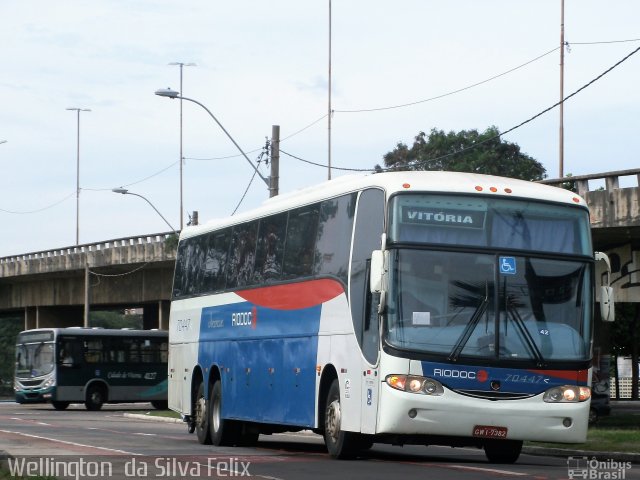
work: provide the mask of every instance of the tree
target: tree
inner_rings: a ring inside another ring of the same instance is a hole
[[[540,180],[546,177],[546,170],[543,165],[521,151],[517,144],[502,140],[496,127],[492,126],[480,134],[476,129],[445,133],[443,130],[432,129],[428,136],[422,131],[416,136],[413,144],[410,148],[400,141],[394,150],[383,156],[385,168],[392,170],[444,170],[497,175],[526,180]],[[383,168],[377,165],[376,170],[380,172]]]

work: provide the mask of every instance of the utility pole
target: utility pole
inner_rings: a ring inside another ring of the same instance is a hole
[[[269,186],[270,198],[279,195],[279,163],[280,151],[279,147],[280,139],[280,125],[272,125],[271,154],[271,171],[269,181]]]
[[[559,113],[560,117],[559,132],[559,178],[564,178],[564,139],[563,118],[564,102],[563,104],[564,94],[564,50],[565,46],[564,35],[564,0],[561,0],[561,21],[560,44],[560,98]]]
[[[85,262],[85,272],[84,279],[85,283],[84,300],[84,315],[83,326],[88,329],[89,326],[89,313],[90,309],[89,305],[90,293],[90,274],[88,258]],[[89,252],[85,252],[85,255],[88,255]]]
[[[88,109],[77,108],[68,108],[65,110],[71,111],[75,111],[77,115],[77,145],[76,168],[76,245],[79,245],[80,225],[80,216],[79,212],[80,204],[80,136],[80,112],[89,112],[92,110]]]
[[[331,0],[329,0],[329,9],[328,48],[328,180],[331,180],[331,143],[332,101],[331,97],[332,85],[332,66],[331,62],[332,52],[332,19]]]
[[[183,151],[183,106],[182,99],[180,99],[180,121],[179,158],[179,175],[180,189],[179,193],[180,197],[180,230],[182,230],[184,221],[183,204],[183,166],[184,162]],[[174,66],[179,66],[180,74],[180,95],[183,96],[183,67],[188,66],[198,66],[194,63],[172,62],[167,65]]]

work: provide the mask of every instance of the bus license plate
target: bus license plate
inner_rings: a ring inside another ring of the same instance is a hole
[[[473,436],[476,437],[486,438],[490,438],[507,439],[507,428],[505,427],[494,426],[476,425],[473,430]]]

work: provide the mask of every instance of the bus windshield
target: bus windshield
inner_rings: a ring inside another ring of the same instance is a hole
[[[588,306],[593,301],[590,287],[591,265],[584,261],[535,258],[531,256],[512,256],[490,253],[476,253],[433,251],[413,249],[392,249],[390,257],[391,263],[386,340],[389,345],[400,349],[439,356],[455,362],[458,358],[525,362],[537,365],[566,361],[584,361],[590,358],[591,327]]]
[[[53,371],[54,365],[54,353],[53,332],[29,332],[20,334],[17,340],[16,351],[16,377],[21,378],[30,378],[45,375]]]

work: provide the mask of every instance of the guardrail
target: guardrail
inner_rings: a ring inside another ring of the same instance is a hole
[[[106,250],[111,248],[124,247],[133,247],[139,245],[163,243],[170,237],[174,235],[174,232],[158,233],[113,239],[97,242],[89,243],[54,249],[0,257],[0,264],[6,264],[21,261],[25,261],[54,258]]]

